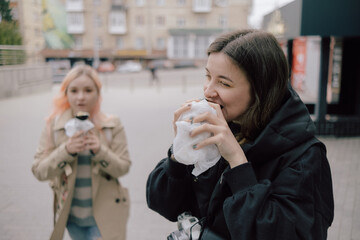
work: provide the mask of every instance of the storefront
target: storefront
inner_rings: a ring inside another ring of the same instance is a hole
[[[290,77],[292,85],[298,92],[306,104],[316,123],[318,134],[333,135],[360,135],[360,16],[359,12],[360,6],[360,1],[354,0],[321,0],[317,1],[307,0],[297,0],[265,16],[263,22],[263,29],[273,32],[279,40],[288,58],[291,73]]]

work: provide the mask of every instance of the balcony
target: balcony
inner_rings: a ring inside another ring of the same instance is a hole
[[[84,14],[82,13],[71,12],[70,14],[68,11],[67,16],[67,30],[69,34],[83,34],[85,30],[84,23]]]
[[[126,34],[127,32],[126,15],[125,11],[112,11],[109,16],[109,33],[112,34]]]
[[[124,0],[112,0],[111,5],[111,10],[115,10],[113,11],[120,10],[124,11],[128,9],[127,5],[126,5]]]
[[[207,13],[211,12],[212,6],[212,1],[210,0],[193,0],[193,5],[192,10],[193,8],[193,12],[198,13]]]
[[[83,0],[67,0],[66,3],[66,11],[75,12],[79,12],[84,11]]]

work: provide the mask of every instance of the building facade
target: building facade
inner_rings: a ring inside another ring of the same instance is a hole
[[[48,46],[42,53],[46,59],[69,58],[74,61],[82,59],[101,61],[108,60],[113,61],[127,59],[149,59],[166,58],[174,60],[190,59],[195,60],[206,58],[206,49],[211,41],[221,32],[249,27],[247,19],[252,7],[252,0],[45,0],[49,9],[56,2],[63,4],[66,17],[66,33],[71,41],[71,46],[64,46],[60,48]]]
[[[43,62],[43,57],[41,56],[41,52],[45,45],[44,36],[43,38],[42,32],[43,27],[41,7],[41,0],[10,0],[10,6],[12,10],[12,15],[14,20],[18,22],[22,37],[23,43],[22,49],[24,49],[26,54],[26,63],[31,64]]]

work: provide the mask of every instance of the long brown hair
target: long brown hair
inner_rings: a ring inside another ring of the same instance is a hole
[[[269,121],[272,115],[280,105],[284,97],[287,90],[288,78],[289,73],[287,61],[283,51],[275,37],[271,34],[263,31],[250,29],[251,30],[242,30],[223,34],[216,39],[208,48],[208,56],[212,53],[221,52],[230,57],[237,66],[243,70],[246,74],[251,86],[252,102],[248,110],[233,122],[240,124],[241,128],[239,138],[244,139],[254,140]]]

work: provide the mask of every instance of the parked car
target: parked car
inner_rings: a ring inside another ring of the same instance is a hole
[[[156,59],[158,60],[153,60],[152,63],[155,68],[162,69],[170,69],[174,67],[174,65],[170,60]]]
[[[68,72],[71,68],[70,61],[68,60],[51,60],[53,61],[49,61],[52,71],[52,75],[53,83],[61,83]]]
[[[118,66],[117,71],[122,73],[129,72],[140,72],[142,69],[142,65],[138,62],[128,60],[130,61],[125,62],[125,63]]]
[[[174,68],[195,68],[197,67],[194,61],[192,60],[178,60],[180,61],[175,61],[174,66]]]
[[[115,66],[110,62],[106,61],[105,62],[101,62],[98,67],[97,70],[99,72],[113,72],[115,70]]]

